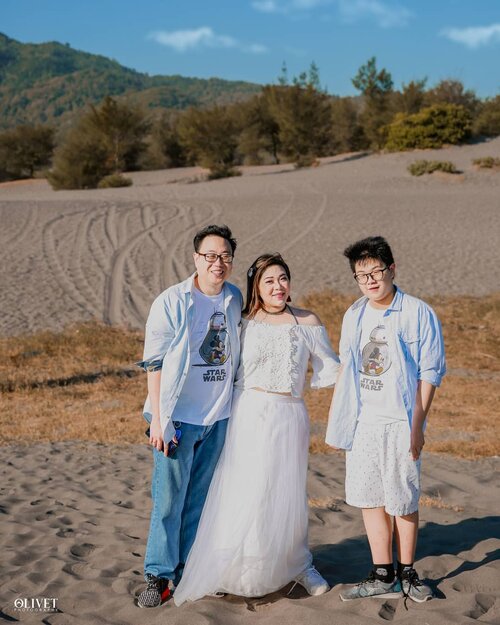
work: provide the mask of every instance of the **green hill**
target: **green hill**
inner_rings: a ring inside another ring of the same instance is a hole
[[[122,66],[117,62],[105,57],[74,50],[70,46],[54,42],[39,44],[23,44],[0,33],[0,128],[10,128],[20,124],[33,123],[50,123],[60,127],[70,124],[72,117],[89,103],[96,104],[107,95],[118,97],[122,96],[147,108],[158,108],[183,109],[187,107],[229,103],[245,99],[260,91],[260,85],[239,81],[230,81],[214,78],[208,80],[178,76],[150,76]]]

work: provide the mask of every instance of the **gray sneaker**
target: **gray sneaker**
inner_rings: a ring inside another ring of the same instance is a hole
[[[403,595],[405,596],[405,600],[408,598],[418,603],[422,603],[433,598],[433,592],[429,586],[421,582],[415,569],[411,568],[412,569],[403,570],[401,574],[401,584]]]
[[[393,582],[386,583],[376,578],[374,573],[372,570],[367,578],[353,587],[345,591],[342,591],[339,595],[342,601],[349,601],[360,598],[372,597],[385,598],[401,598],[401,585],[399,580],[396,577]]]

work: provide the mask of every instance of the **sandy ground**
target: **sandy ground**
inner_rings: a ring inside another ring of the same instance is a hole
[[[312,456],[309,473],[309,494],[318,507],[310,507],[310,541],[317,566],[334,588],[321,597],[309,597],[299,586],[287,597],[288,588],[263,598],[248,600],[229,596],[223,599],[206,599],[177,608],[170,602],[156,610],[141,610],[133,603],[142,586],[142,567],[149,517],[150,450],[141,445],[119,448],[97,444],[55,443],[32,447],[8,446],[0,448],[2,507],[0,594],[0,622],[42,622],[48,625],[152,624],[195,625],[273,624],[356,625],[390,621],[421,625],[500,623],[500,526],[494,512],[498,507],[498,458],[469,463],[429,454],[424,459],[423,492],[434,497],[439,492],[443,501],[457,510],[422,507],[417,568],[436,590],[436,598],[424,605],[410,602],[406,611],[402,600],[373,599],[344,603],[337,596],[342,583],[353,583],[363,578],[369,567],[369,553],[359,512],[343,503],[344,462],[342,455]],[[58,613],[31,613],[15,610],[15,600],[30,597],[56,598]]]
[[[500,138],[485,143],[441,150],[381,155],[343,155],[322,160],[320,167],[295,172],[290,165],[245,169],[242,177],[210,182],[190,183],[202,174],[199,168],[133,173],[134,187],[119,189],[53,192],[44,180],[0,184],[0,243],[1,273],[0,334],[14,334],[48,328],[59,329],[69,322],[93,318],[142,327],[153,298],[166,287],[186,277],[192,270],[192,238],[197,229],[209,223],[229,223],[239,241],[233,276],[235,282],[244,287],[244,272],[257,255],[266,251],[281,251],[291,265],[295,297],[326,287],[355,294],[356,288],[341,252],[349,242],[370,234],[384,234],[392,244],[398,267],[398,283],[416,295],[459,294],[481,295],[498,289],[499,281],[490,269],[500,266],[500,173],[473,169],[471,159],[484,155],[500,156]],[[410,176],[405,167],[417,158],[452,160],[464,173],[458,176],[436,175],[417,178]]]

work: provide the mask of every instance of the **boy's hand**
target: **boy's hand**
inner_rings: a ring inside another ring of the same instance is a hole
[[[425,444],[425,440],[423,431],[421,427],[416,428],[412,428],[411,434],[410,447],[410,452],[414,461],[418,460],[420,456],[422,449]]]

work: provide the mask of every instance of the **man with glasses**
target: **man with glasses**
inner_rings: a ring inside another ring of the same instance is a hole
[[[413,566],[418,532],[418,503],[420,491],[420,457],[424,442],[425,421],[436,389],[445,373],[444,349],[440,324],[433,310],[425,302],[406,294],[394,284],[395,266],[391,249],[383,237],[369,237],[353,244],[344,251],[363,296],[350,307],[344,316],[339,349],[342,366],[330,412],[326,441],[333,447],[346,449],[346,503],[361,508],[374,566],[367,579],[340,593],[342,601],[374,596],[384,598],[403,596],[417,602],[423,602],[432,598],[432,590],[421,582]],[[395,573],[392,554],[393,536],[397,547],[397,569]]]
[[[147,372],[148,395],[143,413],[150,426],[147,433],[153,450],[154,464],[152,479],[152,507],[144,570],[147,586],[137,599],[139,607],[158,607],[171,595],[170,581],[174,586],[179,582],[186,559],[192,545],[212,476],[224,443],[227,421],[230,414],[233,381],[239,361],[239,336],[242,302],[241,291],[226,281],[231,274],[236,242],[227,226],[209,225],[195,235],[193,256],[196,272],[186,280],[167,289],[154,300],[147,320],[143,362],[139,363]]]

